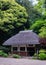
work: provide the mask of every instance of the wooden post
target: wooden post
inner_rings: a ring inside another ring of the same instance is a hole
[[[18,44],[18,53],[20,56],[20,46]]]
[[[13,46],[11,46],[11,54],[13,54]]]
[[[35,46],[35,54],[36,52],[36,44]]]
[[[27,55],[27,44],[25,47],[26,57]]]
[[[37,57],[38,59],[38,55],[39,51],[37,47],[37,49]]]

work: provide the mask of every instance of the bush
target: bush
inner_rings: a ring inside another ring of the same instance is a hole
[[[46,60],[46,54],[44,53],[40,53],[39,55],[39,59],[42,60]]]
[[[42,60],[46,60],[46,50],[42,49],[40,50],[39,51],[39,59]]]
[[[4,57],[8,57],[8,54],[4,53],[1,49],[0,52],[0,56]]]
[[[0,45],[0,50],[4,50],[2,51],[8,54],[9,50],[8,48],[1,46]]]
[[[46,53],[46,51],[43,49],[42,49],[38,52],[41,53]]]
[[[8,57],[8,54],[4,53],[3,54],[2,56],[4,57]]]
[[[36,59],[38,59],[38,55],[39,54],[35,53],[33,58]]]
[[[1,50],[0,51],[0,56],[2,56],[4,52]]]
[[[13,53],[13,58],[20,58],[20,55],[14,54]]]
[[[40,51],[39,49],[39,54],[34,53],[36,54],[34,54],[34,58],[42,60],[46,60],[46,50],[42,49]]]
[[[35,52],[34,57],[37,57],[37,54]]]

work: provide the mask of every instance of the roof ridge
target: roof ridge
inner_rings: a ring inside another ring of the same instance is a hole
[[[20,33],[29,32],[33,32],[33,30],[25,30],[23,31],[18,32]]]

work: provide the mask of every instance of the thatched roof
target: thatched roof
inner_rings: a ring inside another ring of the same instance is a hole
[[[39,44],[39,39],[38,35],[31,30],[26,30],[28,31],[21,31],[17,34],[13,36],[6,41],[5,41],[3,45],[10,45],[23,44]]]

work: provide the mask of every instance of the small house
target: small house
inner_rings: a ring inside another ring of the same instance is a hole
[[[39,39],[38,35],[31,30],[26,30],[28,31],[21,31],[17,34],[13,36],[6,41],[5,41],[3,45],[10,46],[11,46],[11,53],[18,54],[22,56],[31,56],[35,54],[33,53],[38,53],[40,42],[39,44]]]

